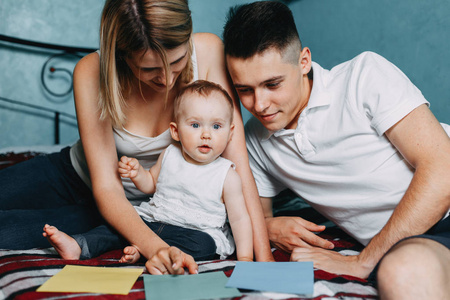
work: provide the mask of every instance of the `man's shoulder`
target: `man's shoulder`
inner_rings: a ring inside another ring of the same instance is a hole
[[[372,51],[366,51],[362,52],[351,59],[349,60],[352,61],[374,61],[385,60],[385,58],[379,54]]]
[[[353,69],[359,70],[357,69],[372,68],[382,68],[386,67],[387,64],[392,65],[388,60],[379,54],[376,53],[371,51],[365,51],[355,57],[348,62],[353,66]]]
[[[357,78],[363,74],[376,70],[380,71],[388,67],[388,65],[392,65],[383,56],[371,51],[365,51],[350,59],[336,65],[330,69],[326,69],[316,62],[313,62],[314,80],[316,82],[322,82],[324,88],[327,88],[329,83],[332,82],[334,78],[346,78],[349,80],[352,78]],[[313,86],[313,89],[322,85],[320,84],[314,84],[317,86]]]
[[[378,80],[385,77],[384,74],[394,74],[399,70],[392,63],[382,56],[372,51],[365,51],[356,56],[351,59],[333,67],[328,73],[324,73],[327,79],[325,82],[329,82],[331,78],[345,78],[350,83],[356,84],[366,82],[366,81],[360,79],[368,79],[372,82],[374,80]]]

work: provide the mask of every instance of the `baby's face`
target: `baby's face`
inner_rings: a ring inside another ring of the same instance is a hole
[[[184,157],[188,162],[196,164],[206,164],[212,162],[223,153],[231,137],[234,126],[231,122],[233,112],[231,106],[220,92],[214,92],[206,97],[196,94],[189,94],[185,96],[179,108],[178,118],[175,131],[171,130],[173,138],[181,142]]]

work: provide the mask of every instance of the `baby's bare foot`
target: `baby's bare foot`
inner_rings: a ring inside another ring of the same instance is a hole
[[[137,262],[139,260],[140,256],[140,254],[138,250],[133,246],[128,246],[124,248],[122,257],[120,258],[119,262],[124,263],[132,264]]]
[[[76,260],[80,258],[81,253],[81,249],[77,242],[70,236],[63,232],[58,230],[56,227],[46,224],[43,229],[44,230],[43,235],[50,243],[55,249],[61,257],[61,258],[71,260]]]

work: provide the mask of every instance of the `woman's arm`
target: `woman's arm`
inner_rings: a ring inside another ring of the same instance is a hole
[[[107,120],[101,121],[98,105],[99,83],[99,57],[97,53],[92,53],[80,60],[74,71],[74,94],[79,130],[91,178],[93,194],[98,208],[104,219],[132,244],[136,246],[141,254],[148,259],[152,257],[161,249],[170,247],[163,241],[151,230],[144,223],[126,197],[117,169],[118,161],[111,123]]]
[[[255,182],[249,166],[248,156],[245,141],[244,127],[240,111],[240,106],[234,91],[231,87],[230,80],[226,68],[222,41],[216,35],[208,33],[198,33],[194,35],[194,43],[197,54],[199,74],[199,78],[211,81],[219,84],[226,89],[235,102],[234,120],[235,128],[232,139],[223,154],[224,157],[232,161],[236,164],[236,169],[242,181],[243,192],[247,209],[250,215],[253,229],[254,248],[256,260],[261,261],[274,261],[270,248],[265,221]]]

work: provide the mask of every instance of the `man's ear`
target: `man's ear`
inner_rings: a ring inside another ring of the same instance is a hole
[[[173,139],[177,141],[181,141],[180,140],[178,132],[177,124],[175,122],[171,122],[169,125],[170,132]]]
[[[300,54],[299,61],[299,66],[301,67],[302,71],[303,74],[306,75],[310,72],[312,63],[311,54],[311,52],[309,48],[308,47],[304,47],[301,52]]]

